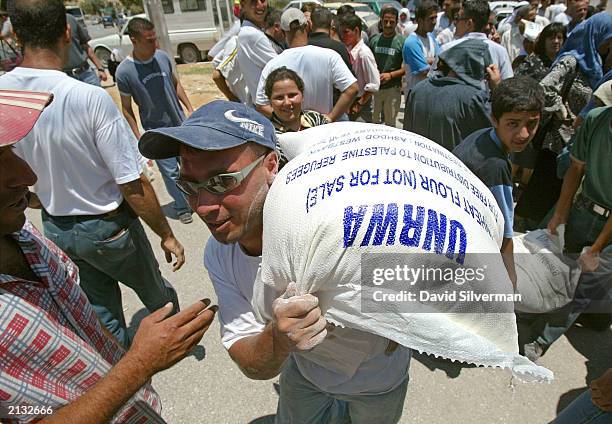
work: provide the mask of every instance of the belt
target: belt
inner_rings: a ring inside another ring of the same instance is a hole
[[[51,217],[60,219],[64,218],[72,220],[83,220],[102,219],[111,218],[119,215],[126,210],[131,211],[131,209],[124,200],[120,206],[113,210],[102,214],[94,215],[80,215],[58,216],[54,216],[50,214],[43,208],[44,212]]]
[[[64,72],[70,76],[71,75],[77,75],[82,73],[90,68],[90,64],[86,61],[80,66],[75,68],[69,69],[64,70]]]
[[[604,207],[589,199],[583,195],[581,195],[580,198],[583,206],[591,212],[599,216],[607,219],[611,214],[612,210]]]

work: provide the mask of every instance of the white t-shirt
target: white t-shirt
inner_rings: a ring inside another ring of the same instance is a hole
[[[444,29],[437,35],[436,39],[440,46],[441,46],[452,41],[456,39],[455,36],[455,26],[456,25],[452,24],[450,26]]]
[[[238,35],[237,60],[238,65],[241,70],[253,102],[255,104],[255,97],[262,70],[270,60],[276,57],[277,53],[273,47],[271,42],[262,30],[249,21],[245,20]]]
[[[212,48],[208,52],[208,56],[214,57],[218,55],[222,51],[223,51],[228,41],[232,38],[238,35],[240,31],[241,25],[240,21],[237,18],[233,23],[229,29],[225,32],[218,42],[214,44]]]
[[[375,58],[370,48],[361,40],[349,51],[351,57],[353,70],[357,79],[359,91],[358,96],[362,96],[366,91],[371,92],[377,92],[380,87],[380,75]]]
[[[559,4],[554,4],[547,7],[544,16],[551,22],[553,22],[555,17],[559,14],[564,12],[568,9],[566,5],[562,3],[557,3]]]
[[[263,70],[257,87],[256,104],[261,105],[267,105],[271,103],[265,93],[265,82],[269,74],[274,70],[283,66],[296,72],[304,82],[304,92],[302,110],[314,110],[323,114],[329,113],[333,108],[333,87],[342,92],[357,81],[338,53],[330,49],[309,45],[301,47],[289,48],[268,63]]]
[[[501,38],[501,45],[505,48],[508,53],[510,60],[513,61],[520,54],[523,49],[523,44],[524,36],[521,34],[518,26],[512,26],[509,30],[504,33]]]
[[[328,338],[312,350],[302,353],[293,353],[296,363],[303,376],[323,391],[340,394],[366,394],[384,393],[397,387],[406,377],[411,353],[409,349],[399,346],[391,356],[384,355],[389,340],[376,335],[351,329],[338,327],[333,330],[334,338]],[[211,237],[206,246],[204,256],[204,263],[214,287],[219,303],[218,317],[220,325],[222,343],[228,351],[236,341],[262,332],[266,324],[257,320],[252,306],[253,286],[262,257],[247,256],[238,244],[223,245]]]
[[[563,12],[556,15],[553,20],[554,23],[560,23],[565,26],[567,26],[571,23],[572,19],[570,16]]]
[[[51,92],[55,95],[52,103],[44,110],[33,129],[16,147],[17,154],[27,162],[38,176],[38,181],[32,188],[49,214],[57,216],[102,214],[116,209],[124,200],[117,184],[125,184],[139,178],[144,160],[137,149],[137,142],[129,126],[108,93],[102,88],[81,82],[59,71],[19,67],[0,77],[0,88]]]
[[[235,96],[239,98],[241,102],[252,107],[252,100],[247,87],[246,82],[236,60],[237,52],[237,42],[238,36],[234,36],[227,39],[224,47],[213,59],[213,66],[223,75],[230,90]]]
[[[2,24],[1,30],[0,31],[0,35],[5,38],[7,38],[11,36],[13,32],[12,24],[11,23],[10,18],[7,18]]]
[[[435,36],[439,35],[443,30],[447,28],[452,24],[450,20],[445,12],[442,11],[437,13],[436,24],[433,31]]]

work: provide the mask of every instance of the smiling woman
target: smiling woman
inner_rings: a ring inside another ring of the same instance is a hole
[[[331,121],[325,115],[313,110],[302,111],[302,107],[304,87],[304,82],[294,71],[285,67],[281,67],[273,71],[266,79],[265,92],[269,99],[273,112],[271,119],[277,134],[299,131],[316,126],[329,123]]]

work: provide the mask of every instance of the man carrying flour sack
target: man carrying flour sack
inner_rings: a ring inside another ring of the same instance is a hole
[[[142,137],[138,146],[145,156],[154,159],[181,156],[181,176],[177,184],[185,193],[191,206],[206,224],[212,233],[205,250],[204,261],[219,300],[219,314],[222,342],[232,358],[250,379],[271,379],[280,373],[280,392],[276,423],[397,423],[401,417],[408,381],[410,350],[375,335],[346,328],[336,328],[327,336],[327,323],[320,310],[317,297],[310,294],[291,297],[289,292],[273,302],[274,318],[269,322],[258,321],[252,306],[253,286],[261,260],[264,200],[277,172],[278,158],[274,128],[263,115],[240,104],[223,101],[215,101],[201,107],[179,127],[149,130]]]

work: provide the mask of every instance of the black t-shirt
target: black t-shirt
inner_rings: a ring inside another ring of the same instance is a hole
[[[310,34],[308,38],[308,44],[311,45],[330,49],[336,51],[341,57],[351,72],[353,72],[350,60],[348,51],[345,45],[335,40],[330,37],[325,33],[320,32],[316,33],[316,32]]]

